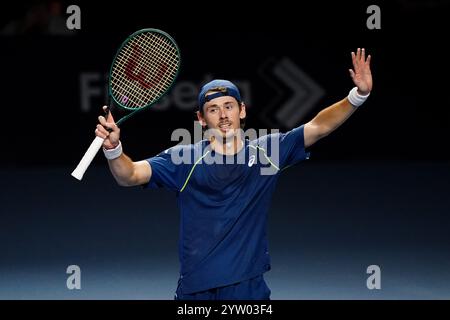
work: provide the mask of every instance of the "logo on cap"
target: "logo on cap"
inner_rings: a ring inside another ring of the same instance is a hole
[[[240,92],[237,87],[231,82],[227,80],[222,80],[218,79],[210,82],[204,85],[201,90],[199,94],[198,99],[199,111],[201,111],[205,103],[215,98],[223,96],[229,96],[234,97],[240,104],[241,100]],[[207,93],[213,91],[215,92],[211,94],[206,96]]]

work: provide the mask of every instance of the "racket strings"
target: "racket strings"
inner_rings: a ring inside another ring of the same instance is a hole
[[[144,56],[147,58],[154,56],[158,61],[162,61],[158,69],[156,65],[149,62],[147,65],[151,67],[151,73],[157,78],[152,80],[159,86],[159,90],[158,95],[164,92],[163,88],[167,88],[170,84],[169,79],[171,79],[170,75],[167,77],[162,77],[162,74],[160,72],[162,68],[164,73],[165,72],[175,71],[172,75],[174,78],[176,74],[176,65],[177,61],[173,57],[177,57],[177,53],[174,47],[167,44],[167,39],[160,37],[154,37],[148,40],[151,42],[151,46],[147,46],[138,39],[140,45],[141,43],[144,48],[145,52]],[[160,50],[152,50],[157,47]],[[142,66],[145,68],[146,66]]]
[[[145,96],[138,87],[139,83],[133,80],[126,78],[126,65],[128,60],[133,59],[135,62],[137,57],[133,57],[131,52],[125,48],[118,57],[116,61],[117,68],[113,71],[112,86],[113,94],[118,98],[123,97],[119,100],[122,104],[130,108],[138,108],[144,105],[146,101]],[[143,60],[139,60],[137,65],[134,69],[138,69]],[[113,92],[115,88],[118,92]]]
[[[111,79],[111,86],[112,92],[115,97],[120,103],[128,108],[132,108],[137,109],[151,104],[163,94],[168,89],[175,79],[179,67],[180,61],[178,51],[175,44],[167,37],[159,33],[143,32],[129,41],[121,50],[118,54],[112,70]],[[130,70],[131,69],[132,77],[130,77]]]
[[[125,74],[123,71],[120,76],[120,80],[125,81],[125,86],[123,86],[123,90],[120,90],[122,94],[126,92],[130,95],[130,94],[134,95],[139,105],[146,104],[148,98],[145,94],[142,89],[142,85],[135,81],[131,82],[125,78]],[[155,65],[149,59],[140,57],[133,57],[132,54],[135,54],[135,51],[130,51],[130,48],[135,45],[136,39],[133,39],[127,47],[122,51],[129,55],[129,59],[134,59],[134,62],[138,62],[137,66],[135,66],[135,69],[145,70],[148,66]],[[133,100],[129,100],[125,104],[130,107],[132,106]],[[119,59],[119,64],[123,68],[124,66],[123,59]],[[141,43],[139,44],[139,50],[143,47],[142,40],[137,42]],[[148,50],[143,54],[147,55],[155,53],[149,53]],[[154,74],[156,71],[153,67],[153,70],[149,70]],[[155,45],[154,42],[150,44]],[[149,99],[152,99],[151,95]],[[158,90],[154,91],[157,92]]]
[[[162,88],[154,88],[154,90],[148,91],[146,92],[154,95],[152,96],[145,95],[145,91],[143,91],[143,87],[140,83],[135,81],[131,82],[123,76],[126,73],[122,73],[120,80],[128,80],[123,87],[120,93],[124,94],[125,92],[128,93],[127,100],[125,104],[129,107],[137,107],[132,103],[137,101],[137,104],[142,105],[148,104],[148,99],[152,100],[157,97]],[[136,39],[132,39],[135,41],[130,41],[130,45],[126,48],[124,52],[129,54],[131,58],[138,62],[137,66],[135,66],[135,69],[145,70],[149,66],[153,66],[155,65],[154,61],[150,61],[149,59],[144,56],[152,54],[161,60],[161,56],[156,55],[155,52],[145,52],[143,57],[132,57],[131,55],[136,51],[130,51],[131,46],[136,44]],[[143,47],[145,48],[144,44],[141,39],[137,39],[139,43],[139,50]],[[150,70],[153,76],[157,72],[154,66],[152,71]],[[135,96],[135,100],[139,100],[134,102],[133,99],[129,99],[130,94]],[[168,83],[161,82],[160,80],[159,85],[161,86]],[[152,40],[150,45],[157,45]],[[123,62],[119,60],[119,63],[123,66]]]
[[[156,73],[155,67],[151,67],[153,63],[147,58],[145,57],[151,54],[155,54],[152,52],[148,53],[148,49],[145,53],[144,57],[139,57],[138,64],[135,68],[135,69],[146,70],[150,66],[152,74]],[[125,91],[130,91],[137,95],[137,98],[143,97],[143,100],[145,100],[145,95],[140,89],[137,82],[133,82],[134,85],[131,89],[129,85],[124,89],[128,89]],[[131,45],[129,47],[125,49],[125,52],[129,54],[131,56],[134,52],[135,54],[134,49],[130,53],[130,49]],[[140,50],[143,46],[141,45],[142,41],[139,41],[140,46],[139,47]],[[129,43],[134,46],[136,41]],[[136,57],[133,56],[134,61],[136,61]],[[121,79],[125,79],[123,75]],[[154,45],[154,43],[151,44]],[[140,101],[142,101],[141,98]]]

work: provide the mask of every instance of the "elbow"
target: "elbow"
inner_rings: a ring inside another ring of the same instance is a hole
[[[318,134],[318,139],[321,139],[327,137],[333,130],[329,128],[325,128],[321,130]]]
[[[122,187],[127,187],[134,186],[135,184],[132,178],[126,179],[121,179],[117,177],[115,177],[115,179],[118,185]]]
[[[328,136],[329,135],[336,129],[336,127],[325,124],[322,124],[317,126],[317,130],[316,132],[319,139],[321,139]]]
[[[125,181],[117,180],[116,180],[118,185],[122,187],[127,187],[131,185]]]
[[[308,128],[307,127],[308,132],[310,135],[315,137],[315,140],[318,140],[327,136],[335,129],[333,127],[325,123],[322,122],[324,121],[319,121],[315,119],[314,119],[306,124]]]
[[[133,166],[128,168],[128,170],[121,171],[117,172],[113,171],[113,175],[118,185],[122,187],[129,187],[137,185],[138,180],[137,175],[137,171],[135,166],[133,162]]]
[[[136,162],[129,166],[126,170],[118,172],[112,171],[115,179],[118,185],[124,187],[130,187],[134,186],[143,185],[147,183],[150,179],[151,175],[151,167],[147,161],[142,161],[140,162]]]
[[[323,138],[328,136],[333,130],[334,129],[325,125],[319,125],[321,126],[316,126],[315,135],[316,140],[319,140]]]

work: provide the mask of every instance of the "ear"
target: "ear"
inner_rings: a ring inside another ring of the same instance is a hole
[[[239,115],[240,119],[245,119],[246,117],[246,108],[245,103],[242,102],[240,108],[240,113]]]
[[[198,120],[203,127],[206,126],[206,122],[204,118],[202,116],[200,112],[201,111],[198,111],[196,112]]]

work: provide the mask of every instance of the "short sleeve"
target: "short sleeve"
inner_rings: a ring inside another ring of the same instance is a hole
[[[142,187],[147,188],[165,188],[174,191],[180,191],[187,177],[187,172],[190,161],[186,157],[191,155],[189,146],[175,146],[162,152],[156,156],[146,159],[151,166],[152,174],[149,182]]]
[[[285,167],[296,164],[304,160],[309,158],[309,152],[306,152],[304,142],[304,125],[293,129],[285,133],[281,133],[279,136],[279,140],[280,146],[279,145],[280,155],[280,168],[282,169]]]

